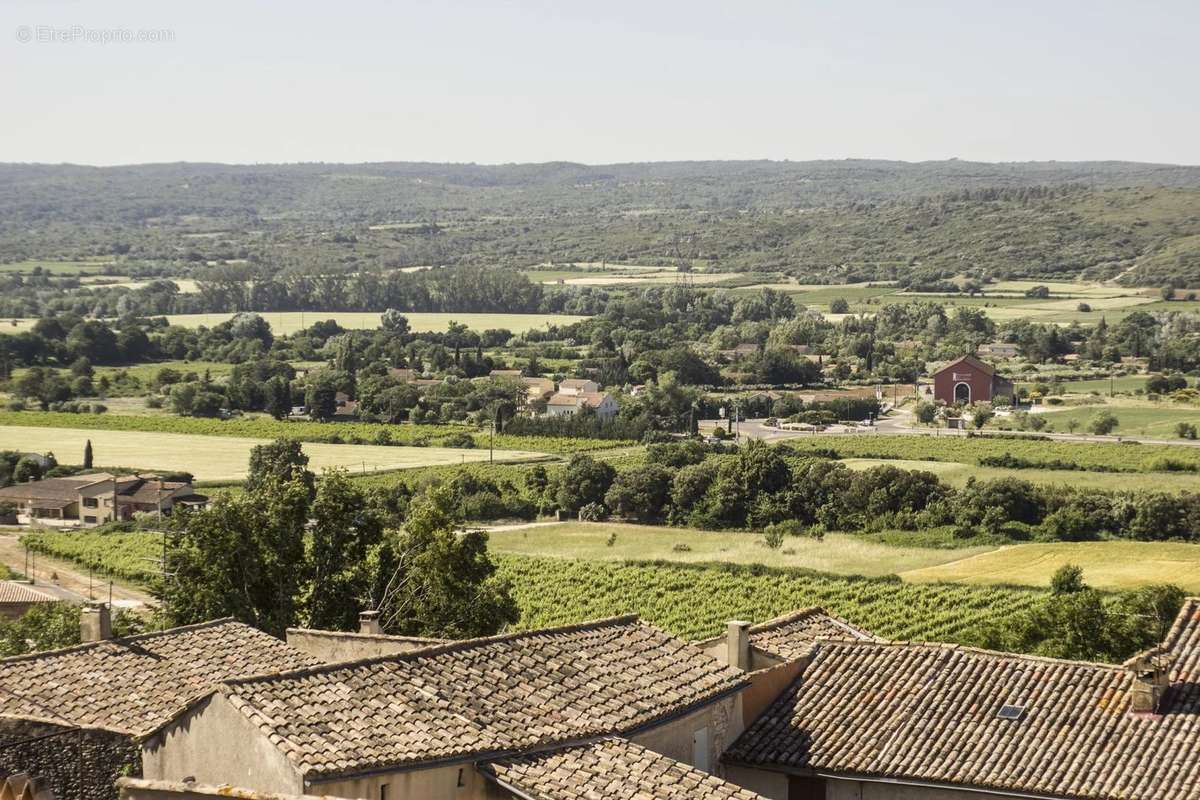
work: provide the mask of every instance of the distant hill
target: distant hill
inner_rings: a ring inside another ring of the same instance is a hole
[[[271,165],[163,164],[103,168],[68,165],[0,164],[0,260],[122,253],[149,261],[245,258],[296,265],[400,266],[429,263],[528,264],[549,260],[686,260],[715,269],[785,271],[810,280],[893,279],[918,270],[926,277],[967,272],[1000,276],[1114,278],[1147,285],[1169,281],[1200,285],[1200,167],[1122,162],[1041,162],[994,164],[954,160],[918,163],[849,160],[798,162],[736,161],[585,165],[565,162],[503,165],[396,163]]]

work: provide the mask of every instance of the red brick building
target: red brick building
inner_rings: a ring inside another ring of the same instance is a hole
[[[994,397],[1003,396],[1012,397],[1013,387],[1011,382],[996,374],[994,367],[971,356],[964,356],[944,366],[933,374],[935,400],[951,405],[991,402]]]

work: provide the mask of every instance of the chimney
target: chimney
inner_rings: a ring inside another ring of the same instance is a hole
[[[107,603],[88,603],[81,609],[80,623],[81,641],[85,643],[107,640],[112,638],[112,630],[110,609]]]
[[[729,666],[742,671],[750,671],[750,642],[749,631],[751,623],[746,621],[732,620],[727,623],[727,660]]]
[[[1171,656],[1159,647],[1155,647],[1136,655],[1124,663],[1124,668],[1131,673],[1130,704],[1130,712],[1135,713],[1151,714],[1156,712],[1163,697],[1170,685]]]
[[[360,613],[360,634],[379,635],[383,633],[379,618],[381,613],[376,610],[367,610]]]

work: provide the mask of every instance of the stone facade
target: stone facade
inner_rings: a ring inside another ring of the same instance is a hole
[[[113,800],[117,798],[116,779],[122,775],[140,775],[140,750],[131,738],[115,733],[57,725],[34,721],[0,718],[0,774],[24,773],[36,779],[41,787],[50,790],[58,800]]]

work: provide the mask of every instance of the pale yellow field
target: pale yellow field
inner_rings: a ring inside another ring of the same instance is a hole
[[[913,569],[899,573],[905,581],[942,581],[976,583],[1007,583],[1047,585],[1054,571],[1065,564],[1075,564],[1083,569],[1085,582],[1098,588],[1118,589],[1153,583],[1174,583],[1190,593],[1200,592],[1200,545],[1166,542],[1105,541],[1014,545],[974,555],[953,562]]]
[[[93,442],[94,464],[105,466],[188,471],[199,480],[237,480],[245,477],[250,449],[256,445],[268,443],[266,439],[180,434],[9,426],[0,426],[0,450],[18,450],[28,452],[53,452],[59,461],[66,464],[81,464],[86,440]],[[310,459],[309,468],[318,472],[324,468],[339,467],[355,472],[369,472],[426,466],[486,461],[490,454],[485,450],[427,447],[404,447],[303,443],[303,449]],[[496,451],[495,459],[508,461],[538,458],[544,454],[525,451]]]
[[[564,325],[582,321],[587,317],[558,314],[428,313],[413,312],[405,314],[414,332],[444,332],[451,321],[467,325],[471,330],[506,329],[519,334],[533,329],[544,328],[549,324]],[[332,319],[346,329],[370,330],[380,327],[381,314],[376,312],[260,312],[261,316],[270,324],[275,334],[289,334],[310,326],[317,322]],[[229,313],[167,315],[170,324],[186,327],[214,326],[230,319],[233,315]]]
[[[13,334],[25,332],[32,329],[37,320],[32,318],[22,318],[16,319],[10,318],[0,319],[0,334],[8,333]]]

